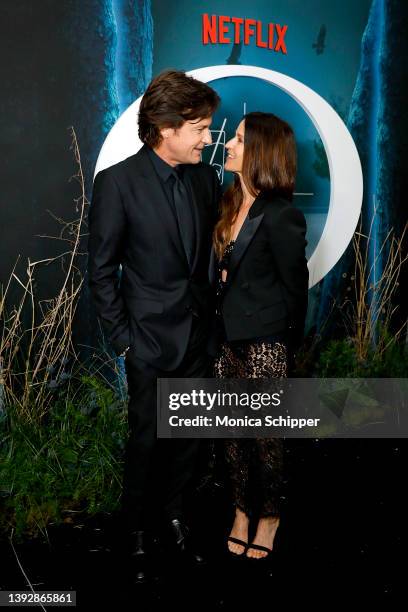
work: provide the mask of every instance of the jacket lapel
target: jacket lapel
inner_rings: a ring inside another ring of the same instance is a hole
[[[259,195],[251,207],[238,235],[232,251],[227,277],[227,287],[230,284],[234,274],[244,254],[255,235],[256,232],[264,216],[263,210],[265,202]]]

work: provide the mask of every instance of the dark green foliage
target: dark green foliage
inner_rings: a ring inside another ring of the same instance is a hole
[[[365,359],[359,359],[353,343],[348,337],[344,339],[330,340],[325,347],[321,350],[316,366],[316,374],[320,377],[375,378],[403,378],[407,376],[408,368],[408,353],[403,344],[391,339],[388,346],[380,356],[376,350],[369,351]]]
[[[117,507],[121,488],[123,452],[127,434],[126,405],[117,399],[113,390],[96,377],[84,376],[57,392],[51,409],[41,423],[25,420],[11,407],[7,408],[0,421],[0,492],[1,498],[0,527],[4,534],[14,527],[16,536],[44,534],[47,526],[50,522],[72,521],[71,516],[85,517],[103,511],[109,512]]]

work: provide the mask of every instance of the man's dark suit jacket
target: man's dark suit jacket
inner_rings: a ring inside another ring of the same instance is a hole
[[[138,153],[98,173],[95,179],[89,217],[89,282],[97,313],[101,319],[111,344],[118,355],[129,345],[131,354],[160,369],[173,370],[179,365],[186,351],[192,322],[192,311],[196,310],[201,317],[208,318],[212,314],[213,294],[208,277],[208,265],[211,248],[212,233],[217,216],[220,188],[215,169],[203,163],[183,165],[183,181],[190,195],[195,222],[197,241],[193,266],[189,267],[179,232],[175,213],[154,168],[147,147],[143,146]],[[122,265],[121,277],[118,269]]]
[[[284,198],[276,196],[267,196],[260,194],[255,200],[239,233],[232,252],[221,310],[227,341],[248,339],[287,332],[292,349],[296,349],[302,341],[308,301],[308,282],[309,274],[305,255],[306,239],[306,223],[303,213]],[[210,274],[213,283],[215,279],[216,265],[214,251],[211,253]]]

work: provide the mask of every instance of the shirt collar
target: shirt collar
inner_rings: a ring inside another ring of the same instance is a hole
[[[156,154],[154,150],[149,147],[147,147],[148,153],[157,173],[162,181],[166,182],[170,176],[178,177],[181,169],[179,165],[175,167],[173,167],[162,159],[159,155]]]

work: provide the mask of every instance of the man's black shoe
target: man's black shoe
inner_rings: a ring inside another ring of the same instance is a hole
[[[170,521],[169,538],[172,550],[185,559],[190,560],[197,565],[202,565],[206,563],[206,560],[201,553],[198,552],[193,545],[189,529],[185,523],[178,519],[173,519]]]

